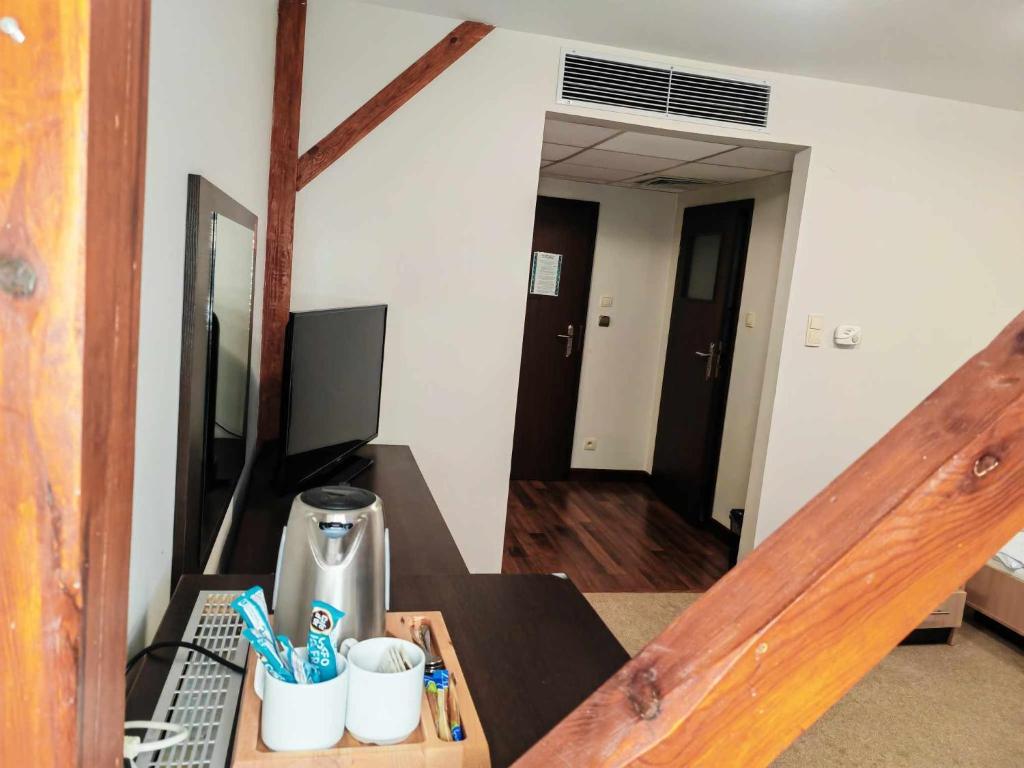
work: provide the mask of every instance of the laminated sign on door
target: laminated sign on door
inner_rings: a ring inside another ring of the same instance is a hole
[[[535,295],[558,296],[562,262],[563,256],[560,254],[535,251],[533,255],[531,270],[529,293]]]

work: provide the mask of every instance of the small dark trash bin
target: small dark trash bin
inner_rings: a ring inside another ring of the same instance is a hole
[[[738,559],[738,553],[743,523],[744,513],[744,509],[732,509],[729,514],[730,520],[730,530],[732,537],[729,556],[730,558],[730,566],[736,566]]]

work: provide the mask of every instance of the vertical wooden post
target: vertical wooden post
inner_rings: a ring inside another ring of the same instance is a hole
[[[0,612],[5,624],[0,647],[0,765],[54,768],[121,766],[128,567],[134,440],[138,299],[142,212],[149,6],[145,0],[8,1],[1,13],[13,21],[0,37],[0,124],[0,354],[0,506],[5,530],[0,539]]]
[[[261,366],[259,397],[258,435],[261,441],[275,438],[279,429],[284,334],[289,312],[300,119],[306,8],[306,0],[279,0],[268,198],[268,214],[262,323]]]

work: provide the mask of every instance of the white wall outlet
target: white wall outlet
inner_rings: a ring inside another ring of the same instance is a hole
[[[613,306],[613,297],[609,295],[604,295],[600,297],[600,307],[604,308]]]
[[[597,447],[597,442],[596,438],[589,438],[585,439],[583,447],[585,451],[595,451]]]
[[[756,313],[752,312],[745,313],[744,321],[745,327],[750,328],[754,328],[756,321]]]

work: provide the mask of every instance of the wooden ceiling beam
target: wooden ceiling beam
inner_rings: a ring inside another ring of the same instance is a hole
[[[454,63],[492,31],[493,26],[477,22],[466,21],[460,24],[427,52],[298,159],[297,190],[304,187]]]
[[[946,597],[984,564],[1024,523],[1024,313],[975,356],[646,647],[518,761],[517,767],[664,765],[757,768],[769,763],[856,683]]]

